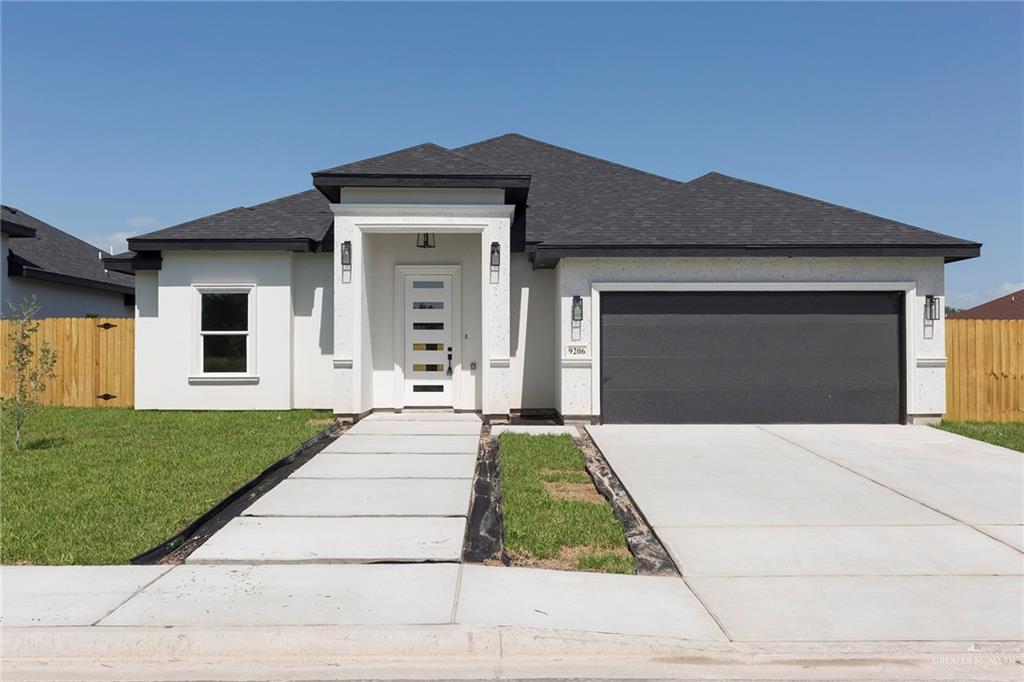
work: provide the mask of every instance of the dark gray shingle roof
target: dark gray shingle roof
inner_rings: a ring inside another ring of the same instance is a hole
[[[668,179],[525,137],[511,134],[456,149],[459,153],[494,165],[532,174],[526,221],[526,240],[552,246],[604,245],[609,246],[780,246],[973,245],[969,242],[851,209],[713,172],[686,183]]]
[[[687,249],[782,248],[861,249],[866,252],[883,247],[950,250],[954,258],[977,256],[978,244],[833,204],[712,172],[689,182],[673,180],[519,135],[509,134],[449,150],[429,143],[322,171],[328,175],[518,176],[530,179],[524,218],[526,242],[554,251],[585,248],[682,248]],[[327,235],[333,219],[326,199],[314,189],[255,206],[236,208],[148,234],[129,242],[133,249],[145,248],[145,241],[306,239],[314,242]]]
[[[333,216],[327,200],[317,191],[312,189],[249,207],[238,207],[142,235],[128,241],[133,250],[144,249],[146,241],[179,240],[301,240],[320,241],[333,225]]]
[[[134,288],[134,279],[131,275],[107,271],[100,258],[103,253],[100,249],[16,208],[2,206],[3,217],[18,217],[21,222],[35,229],[37,236],[14,239],[9,242],[9,250],[20,265],[53,274],[82,279],[100,284]]]

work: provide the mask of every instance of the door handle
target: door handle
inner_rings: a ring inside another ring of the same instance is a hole
[[[448,347],[448,352],[447,356],[448,364],[446,375],[452,376],[453,372],[451,363],[452,361],[452,347]]]

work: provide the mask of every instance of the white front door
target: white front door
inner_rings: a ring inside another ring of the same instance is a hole
[[[453,329],[453,278],[451,274],[406,274],[405,280],[404,407],[452,406],[453,349],[456,330]]]

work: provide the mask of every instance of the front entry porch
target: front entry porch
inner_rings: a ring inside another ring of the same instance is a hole
[[[334,389],[336,414],[359,418],[375,410],[389,411],[428,407],[503,416],[509,413],[510,318],[509,283],[509,228],[513,206],[499,205],[340,204],[335,205],[335,322]]]

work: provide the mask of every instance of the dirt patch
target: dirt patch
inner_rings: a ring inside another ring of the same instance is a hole
[[[540,481],[551,498],[561,500],[583,502],[595,504],[602,504],[607,501],[595,488],[591,483],[578,483],[566,481]]]
[[[334,423],[335,419],[311,419],[306,421],[305,424],[309,426],[328,426]]]
[[[626,547],[608,548],[602,548],[583,545],[564,547],[560,549],[557,555],[547,558],[537,558],[527,552],[515,552],[510,554],[511,564],[515,566],[540,568],[573,571],[579,570],[579,563],[581,558],[597,555],[604,556],[609,555],[625,557],[633,556]]]

